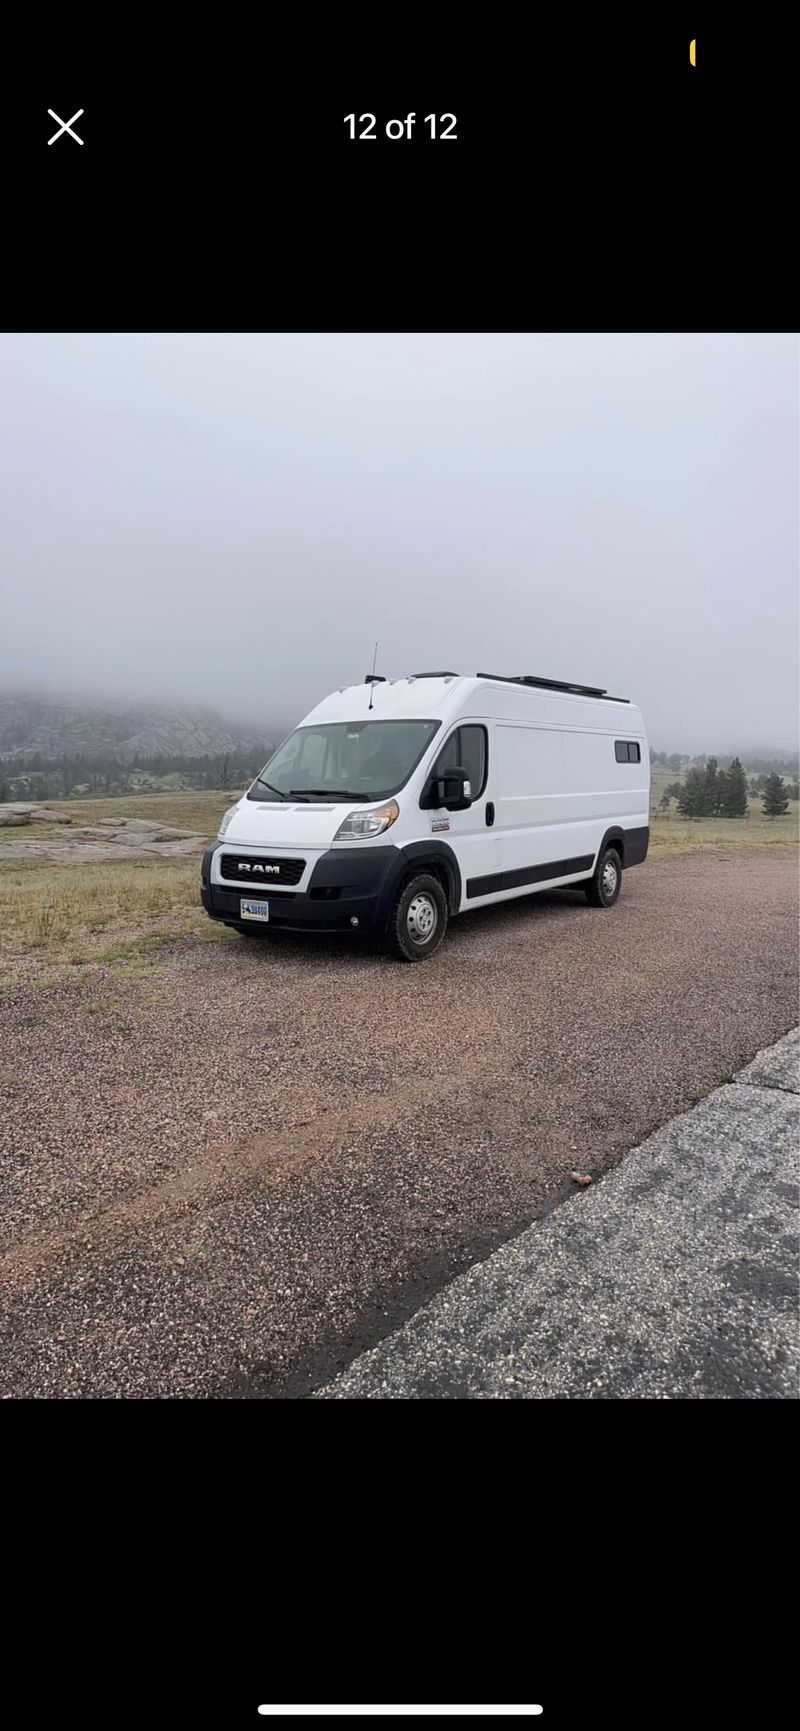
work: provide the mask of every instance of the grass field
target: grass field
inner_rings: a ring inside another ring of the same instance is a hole
[[[72,826],[62,824],[43,826],[33,816],[31,825],[4,829],[0,833],[3,841],[15,839],[34,839],[37,834],[50,835],[60,832],[65,838],[72,827],[96,825],[101,818],[120,816],[140,817],[210,836],[216,833],[222,813],[238,798],[237,794],[218,790],[131,795],[51,802],[52,809],[66,812],[72,820]]]
[[[181,858],[101,864],[50,864],[39,861],[18,866],[0,862],[0,954],[7,984],[11,983],[20,962],[36,960],[48,973],[93,962],[145,964],[163,943],[190,934],[213,940],[225,932],[211,923],[199,903],[199,859]]]
[[[21,857],[19,862],[0,859],[0,950],[8,984],[31,963],[45,979],[94,962],[142,968],[152,967],[156,951],[167,941],[192,934],[214,942],[228,934],[209,921],[199,902],[199,861],[197,857],[103,863],[28,861]],[[100,817],[120,815],[150,818],[212,838],[233,798],[229,792],[188,792],[70,801],[68,808],[76,826],[96,824]],[[49,837],[67,840],[71,826],[34,824],[0,831],[2,843]]]
[[[93,963],[138,970],[153,967],[159,948],[168,941],[190,935],[209,941],[234,941],[224,928],[211,924],[199,902],[199,860],[195,857],[75,864],[20,859],[0,861],[0,950],[8,983],[32,969],[45,980]],[[652,816],[649,858],[656,860],[703,852],[796,847],[798,840],[798,803],[793,803],[785,819],[768,820],[755,802],[747,819],[686,821],[677,817]],[[148,817],[213,838],[222,814],[232,801],[231,793],[208,791],[71,801],[68,808],[76,824],[93,824],[99,817],[118,815]],[[52,834],[66,840],[67,825],[33,825],[0,831],[2,843]]]
[[[798,846],[798,817],[800,810],[799,802],[790,802],[789,811],[783,819],[769,819],[762,814],[760,802],[751,803],[748,817],[741,819],[711,819],[689,820],[679,817],[674,810],[669,818],[657,812],[651,814],[649,858],[675,857],[699,851],[718,849],[725,851],[749,851],[755,849],[790,848]]]
[[[675,772],[659,764],[651,767],[651,825],[649,858],[675,857],[712,848],[739,851],[768,847],[783,848],[797,846],[800,803],[790,800],[788,813],[783,819],[769,819],[763,815],[761,797],[749,801],[748,817],[741,819],[711,819],[687,820],[678,815],[675,800],[668,817],[657,809],[665,788],[681,778]]]

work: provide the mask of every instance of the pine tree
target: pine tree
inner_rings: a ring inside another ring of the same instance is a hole
[[[659,804],[659,809],[663,812],[665,816],[669,817],[671,809],[671,801],[669,792],[665,790],[661,797]]]
[[[787,814],[788,807],[788,797],[782,777],[776,773],[772,773],[766,779],[762,810],[767,817],[779,817]]]
[[[727,773],[723,808],[723,815],[728,818],[739,818],[748,816],[748,800],[747,777],[740,761],[737,756],[733,760]]]
[[[717,816],[720,794],[719,785],[720,780],[716,758],[712,757],[707,762],[703,778],[704,788],[703,815],[708,816]]]
[[[691,819],[703,817],[706,812],[707,793],[704,770],[694,767],[687,769],[685,780],[682,786],[678,801],[678,808],[680,815]]]

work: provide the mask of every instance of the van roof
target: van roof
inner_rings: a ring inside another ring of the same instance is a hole
[[[629,706],[629,699],[611,697],[599,687],[589,687],[527,675],[510,676],[482,673],[463,675],[445,671],[407,675],[394,678],[368,676],[363,682],[340,688],[322,700],[307,716],[304,724],[311,722],[356,720],[368,715],[373,719],[418,719],[439,716],[461,706],[465,698],[489,685],[512,687],[542,696],[561,697],[582,701],[592,709],[598,701]]]
[[[573,682],[567,682],[536,675],[523,675],[513,676],[479,673],[476,678],[561,692],[574,696],[583,696],[615,702],[628,703],[629,699],[612,696],[605,688],[592,687]]]
[[[359,719],[368,715],[373,719],[429,718],[441,715],[453,702],[457,692],[462,693],[467,681],[457,674],[442,673],[434,675],[413,675],[396,678],[368,679],[364,682],[340,688],[321,701],[310,713],[306,721],[328,721]]]

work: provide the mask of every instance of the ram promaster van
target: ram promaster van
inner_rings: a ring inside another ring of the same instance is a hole
[[[374,676],[325,698],[279,746],[247,793],[224,815],[217,841],[203,856],[201,896],[208,915],[249,936],[278,930],[373,933],[397,957],[416,962],[436,951],[451,917],[498,902],[563,886],[582,886],[594,907],[610,908],[619,897],[623,870],[645,860],[649,834],[649,756],[642,716],[634,704],[600,689],[540,678],[435,672],[388,680]]]

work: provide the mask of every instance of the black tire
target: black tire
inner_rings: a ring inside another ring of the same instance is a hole
[[[387,930],[387,946],[391,954],[404,961],[416,962],[426,959],[437,950],[445,934],[448,916],[447,900],[440,882],[431,873],[419,873],[408,881],[401,890],[393,907]]]
[[[619,850],[612,844],[600,854],[594,874],[586,887],[586,895],[590,904],[597,907],[608,908],[612,907],[619,897],[622,881],[622,863]]]

